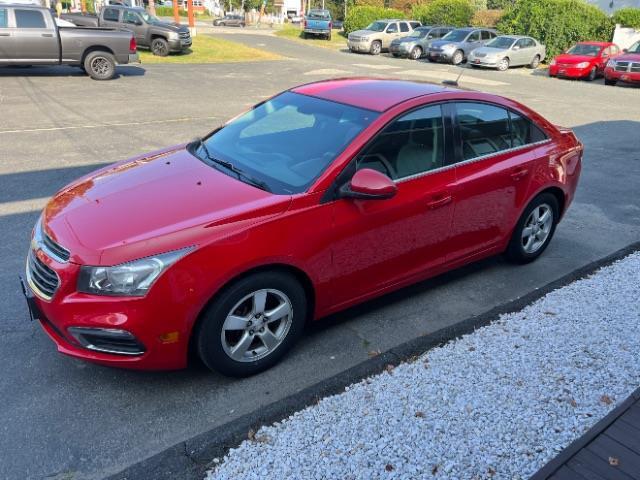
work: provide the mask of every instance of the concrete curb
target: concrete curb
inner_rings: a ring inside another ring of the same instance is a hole
[[[232,421],[173,446],[149,458],[130,466],[116,474],[108,476],[106,480],[127,480],[202,479],[213,458],[222,458],[228,450],[237,446],[246,439],[250,429],[256,431],[262,426],[279,421],[308,406],[317,403],[321,398],[343,392],[345,387],[372,375],[382,372],[387,365],[396,365],[413,357],[491,323],[503,314],[520,310],[550,292],[575,281],[640,249],[640,240],[599,260],[594,261],[544,286],[516,299],[498,306],[480,315],[468,318],[454,325],[404,343],[332,377],[326,379],[285,398],[274,402]]]

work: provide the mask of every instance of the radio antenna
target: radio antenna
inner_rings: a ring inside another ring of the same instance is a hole
[[[459,85],[459,81],[462,76],[464,72],[464,68],[460,67],[460,72],[456,79],[454,80],[444,80],[443,79],[442,84],[449,86],[458,87]]]

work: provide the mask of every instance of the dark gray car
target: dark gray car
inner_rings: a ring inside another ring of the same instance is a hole
[[[421,26],[412,31],[409,35],[392,41],[389,48],[391,54],[395,57],[407,57],[416,60],[420,58],[428,53],[428,49],[432,42],[440,39],[455,28],[454,27],[440,26]]]
[[[42,7],[31,5],[22,5],[0,4],[0,66],[61,65],[80,66],[88,75],[97,80],[107,80],[114,77],[117,63],[122,64],[139,61],[131,32],[112,29],[61,27],[57,25],[50,10]]]
[[[188,27],[172,23],[162,21],[156,17],[151,15],[142,8],[117,5],[111,5],[102,8],[98,16],[86,14],[62,14],[61,18],[71,22],[78,26],[94,26],[120,28],[133,32],[138,46],[150,48],[154,55],[165,56],[172,52],[180,52],[192,45],[192,39]]]
[[[489,29],[468,27],[453,30],[443,37],[441,40],[432,42],[429,48],[429,55],[428,57],[430,61],[443,61],[457,65],[466,60],[470,52],[480,47],[497,36],[496,31]]]
[[[213,26],[226,26],[245,27],[246,25],[245,19],[244,15],[240,14],[228,14],[221,18],[215,19],[213,22]]]

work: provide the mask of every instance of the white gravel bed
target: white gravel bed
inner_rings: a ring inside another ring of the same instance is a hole
[[[640,385],[640,253],[635,253],[591,276],[550,293],[518,313],[504,315],[491,325],[428,352],[421,358],[348,387],[345,393],[329,397],[275,425],[263,428],[222,459],[214,459],[217,465],[207,479],[465,479],[526,479],[575,439],[580,436]]]

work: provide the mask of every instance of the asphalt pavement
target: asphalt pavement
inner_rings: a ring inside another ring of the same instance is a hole
[[[31,228],[47,198],[67,182],[106,163],[201,136],[254,103],[293,85],[336,76],[371,75],[439,82],[457,76],[460,70],[449,66],[354,54],[303,45],[271,36],[236,32],[224,34],[225,38],[278,52],[286,58],[278,61],[203,65],[147,65],[119,67],[120,78],[109,82],[94,82],[74,68],[0,69],[0,233],[0,331],[5,339],[0,347],[0,403],[0,478],[101,478],[186,439],[239,417],[362,362],[373,351],[385,351],[405,341],[455,323],[525,294],[640,239],[640,89],[551,79],[523,68],[503,73],[464,69],[460,86],[502,94],[527,104],[557,124],[572,127],[585,145],[583,172],[576,198],[545,254],[533,264],[517,268],[496,257],[397,292],[332,317],[311,328],[298,347],[279,366],[254,378],[230,380],[196,366],[184,371],[164,373],[131,372],[95,366],[61,356],[37,324],[30,322],[17,279],[23,268]]]

